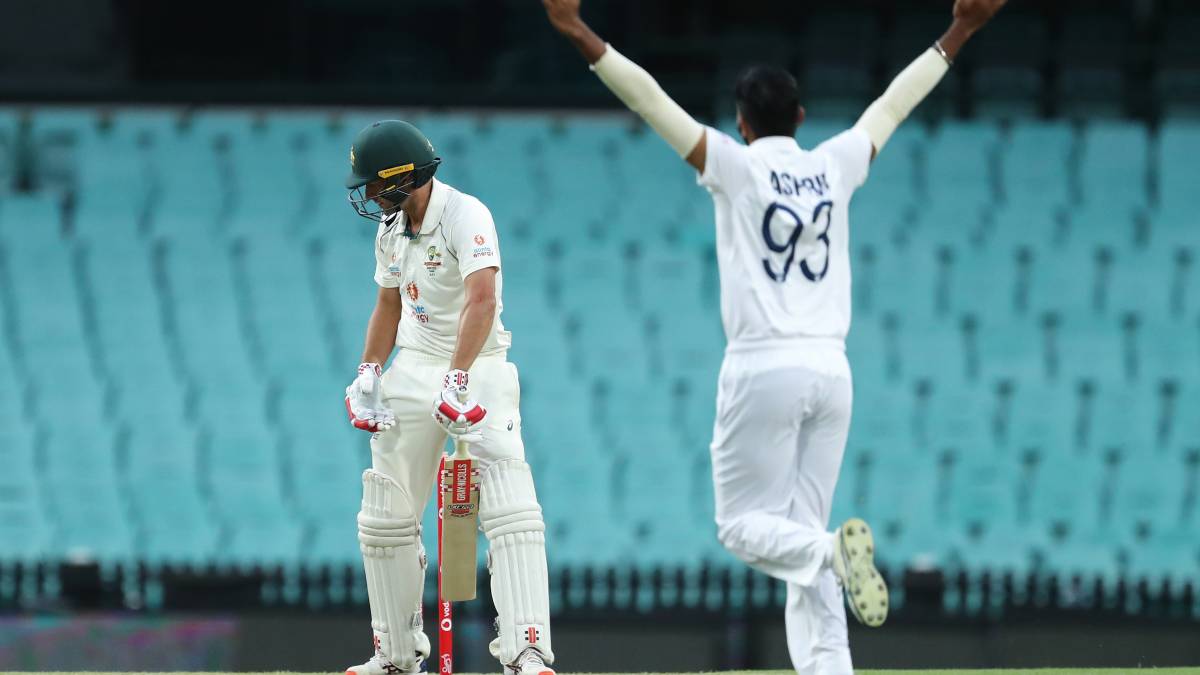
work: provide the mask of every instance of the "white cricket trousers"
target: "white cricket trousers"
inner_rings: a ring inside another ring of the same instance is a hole
[[[811,339],[760,346],[730,344],[720,371],[716,418],[711,449],[718,537],[724,546],[745,563],[787,584],[786,630],[790,655],[797,673],[817,675],[850,675],[852,671],[842,591],[830,566],[834,547],[834,535],[828,530],[832,500],[846,444],[852,408],[852,379],[841,341]]]
[[[552,663],[548,589],[541,511],[525,459],[519,406],[520,392],[517,368],[502,354],[480,355],[470,369],[471,394],[487,409],[481,440],[470,444],[481,473],[480,521],[489,542],[488,565],[500,636],[489,647],[502,664],[512,663],[526,646],[538,647],[547,663]],[[441,392],[443,377],[449,369],[449,360],[403,348],[382,377],[383,397],[395,414],[396,426],[371,437],[372,468],[391,477],[412,500],[411,509],[419,519],[435,487],[437,470],[448,436],[432,416],[434,399]],[[420,589],[422,577],[410,581]]]
[[[391,430],[373,435],[371,445],[373,468],[392,477],[412,496],[414,513],[421,514],[436,482],[437,468],[446,445],[447,433],[432,417],[434,400],[441,393],[443,377],[449,369],[449,360],[402,348],[382,377],[384,397],[396,416],[396,424]],[[470,370],[470,387],[473,397],[487,409],[482,441],[472,444],[471,451],[478,461],[481,471],[497,461],[508,459],[524,460],[519,403],[520,392],[516,368],[502,355],[479,356]]]

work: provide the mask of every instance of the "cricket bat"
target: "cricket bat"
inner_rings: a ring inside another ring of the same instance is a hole
[[[441,488],[441,482],[445,473],[445,465],[447,457],[443,455],[439,467],[439,482],[437,496],[438,518],[437,530],[438,566],[437,586],[438,598],[438,613],[439,617],[438,628],[439,664],[438,675],[453,675],[453,626],[451,602],[445,599],[442,588],[444,559],[442,549],[444,502],[444,494]]]
[[[479,496],[478,475],[466,441],[456,440],[454,453],[446,460],[441,483],[443,510],[442,517],[441,568],[442,577],[441,586],[444,599],[451,602],[471,600],[476,597],[476,573]]]

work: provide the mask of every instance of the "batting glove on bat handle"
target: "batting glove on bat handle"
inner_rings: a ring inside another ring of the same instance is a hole
[[[444,377],[442,393],[434,400],[433,418],[455,439],[473,440],[478,434],[476,430],[486,416],[486,409],[470,398],[469,389],[469,373],[457,369],[449,371]],[[473,438],[468,438],[469,433]]]
[[[362,363],[358,369],[358,377],[347,387],[345,401],[349,420],[354,427],[372,433],[389,430],[396,423],[393,411],[384,403],[381,379],[382,369],[380,365],[375,363]]]

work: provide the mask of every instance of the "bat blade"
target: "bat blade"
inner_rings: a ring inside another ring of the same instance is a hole
[[[470,600],[476,598],[476,570],[479,497],[478,482],[473,460],[467,452],[464,444],[460,444],[454,455],[447,461],[442,483],[443,498],[442,539],[442,591],[445,599],[452,602]]]

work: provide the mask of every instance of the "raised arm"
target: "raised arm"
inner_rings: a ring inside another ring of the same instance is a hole
[[[604,84],[631,110],[640,116],[687,162],[703,174],[705,166],[706,138],[703,127],[666,94],[651,75],[604,42],[580,17],[580,0],[542,0],[550,22],[557,30],[571,41]]]
[[[896,129],[941,80],[969,38],[989,21],[1008,0],[955,0],[952,23],[945,33],[927,50],[897,76],[882,96],[870,105],[854,126],[866,132],[873,145],[872,159],[878,154]]]

